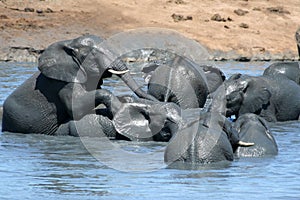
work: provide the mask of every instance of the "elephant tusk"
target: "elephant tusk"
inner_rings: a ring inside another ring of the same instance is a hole
[[[128,72],[129,72],[129,70],[117,71],[118,70],[109,69],[108,70],[110,73],[119,75],[124,74]]]
[[[244,147],[249,147],[255,145],[254,143],[251,143],[240,141],[239,140],[238,145]]]

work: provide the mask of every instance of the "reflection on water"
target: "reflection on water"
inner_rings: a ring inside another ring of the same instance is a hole
[[[265,158],[244,158],[233,161],[203,166],[169,166],[155,171],[130,173],[120,171],[107,167],[104,163],[100,162],[89,153],[79,138],[71,137],[55,137],[44,135],[30,134],[0,133],[0,199],[110,199],[197,199],[251,199],[255,198],[266,199],[299,199],[300,193],[300,152],[300,123],[295,121],[275,124],[270,124],[278,144],[279,152],[277,156]],[[36,71],[36,67],[29,63],[0,63],[0,106],[9,94],[29,76]],[[246,73],[254,75],[260,75],[268,63],[217,63],[227,76],[234,73]],[[152,142],[140,143],[121,141],[115,141],[124,151],[135,152],[142,155],[154,151],[162,151],[165,144]],[[146,162],[125,158],[117,164],[126,167],[146,168],[151,164],[156,164],[159,159],[155,158]],[[126,86],[115,78],[105,83],[107,88],[119,87],[113,91],[116,93],[128,93]],[[114,155],[105,155],[107,159],[114,159]]]

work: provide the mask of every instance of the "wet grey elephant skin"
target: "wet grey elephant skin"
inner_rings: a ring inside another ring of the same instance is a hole
[[[236,115],[237,118],[243,114],[248,113],[254,113],[262,117],[269,122],[298,120],[300,112],[300,86],[293,81],[283,76],[272,76],[268,75],[255,77],[246,75],[236,74],[224,82],[225,93],[226,92],[225,96],[218,98],[216,105],[221,105],[225,104],[226,110],[226,116]],[[216,110],[219,108],[215,108],[211,110]]]
[[[207,65],[201,65],[200,67],[202,68],[205,74],[207,81],[208,88],[209,92],[210,95],[208,96],[212,97],[212,93],[213,93],[217,90],[219,86],[223,84],[223,83],[226,79],[226,77],[224,73],[218,68],[213,66]]]
[[[157,141],[168,142],[173,135],[178,130],[181,119],[181,110],[175,103],[171,103],[155,102],[144,100],[140,100],[137,102],[123,103],[118,112],[114,115],[113,122],[115,128],[118,134],[116,136],[117,139],[121,139],[133,141]]]
[[[52,135],[73,135],[78,136],[78,132],[73,128],[75,123],[80,120],[87,121],[87,123],[81,123],[79,127],[83,129],[89,128],[91,117],[95,120],[99,122],[99,126],[93,128],[107,128],[110,134],[112,125],[108,118],[104,118],[96,114],[94,108],[101,104],[105,105],[107,109],[106,115],[110,117],[121,104],[117,98],[110,92],[103,89],[99,89],[102,83],[102,79],[109,77],[113,74],[117,74],[138,96],[151,99],[155,99],[143,92],[129,74],[126,65],[118,59],[114,61],[109,57],[110,53],[108,49],[102,48],[102,39],[96,36],[90,35],[86,35],[75,39],[57,42],[49,46],[42,54],[39,59],[38,68],[40,72],[36,73],[10,94],[4,103],[3,108],[2,131],[6,131],[24,133],[38,133]],[[92,114],[92,116],[84,117],[84,116]]]
[[[254,157],[273,156],[278,154],[278,149],[276,141],[266,121],[262,118],[256,115],[251,113],[247,113],[239,117],[234,124],[234,128],[238,131],[239,139],[245,142],[253,142],[255,145],[248,147],[243,147],[239,146],[235,152],[236,157]]]
[[[263,75],[278,76],[284,76],[291,80],[295,81],[298,84],[300,84],[300,63],[298,62],[277,62],[270,65],[270,66],[265,69]]]
[[[231,133],[226,129],[228,128],[227,124],[222,124],[224,123],[222,115],[218,115],[213,116],[209,115],[206,117],[202,116],[202,118],[194,120],[185,127],[178,131],[172,139],[168,145],[165,151],[164,159],[166,163],[171,164],[175,162],[202,163],[210,163],[228,160],[233,161],[234,157],[233,153],[233,149],[228,137],[227,133]],[[208,124],[212,116],[213,118],[214,124],[219,127],[214,128]],[[237,132],[232,138],[233,143],[238,142]]]
[[[250,146],[254,143],[249,143],[247,144],[240,141],[237,131],[233,128],[231,122],[227,120],[224,116],[218,113],[202,113],[199,118],[189,122],[190,123],[185,124],[183,128],[179,129],[177,133],[173,137],[170,141],[165,151],[164,159],[167,164],[178,163],[194,163],[203,164],[219,162],[224,161],[234,161],[234,152],[237,147],[241,145]]]
[[[206,101],[209,92],[207,80],[204,72],[202,68],[198,65],[192,61],[184,57],[177,55],[175,58],[163,64],[151,64],[143,69],[143,73],[149,73],[149,71],[153,71],[150,79],[148,85],[148,94],[150,94],[160,101],[165,102],[173,102],[180,106],[182,109],[203,107]]]
[[[165,162],[169,164],[177,161],[193,163],[210,163],[227,160],[232,161],[234,157],[234,152],[238,146],[250,146],[254,144],[250,142],[246,143],[238,139],[238,133],[232,126],[231,122],[224,116],[219,113],[211,113],[203,112],[200,108],[183,110],[174,103],[150,102],[145,100],[138,102],[124,103],[114,116],[113,123],[118,133],[130,140],[137,141],[160,141],[169,142],[165,151]]]

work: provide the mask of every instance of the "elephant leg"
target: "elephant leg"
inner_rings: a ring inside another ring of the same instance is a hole
[[[116,135],[116,131],[110,119],[107,117],[100,115],[92,114],[90,114],[85,116],[81,119],[77,121],[73,120],[61,125],[58,129],[54,134],[55,135],[69,135],[77,137],[86,137],[84,136],[93,137],[115,137]]]

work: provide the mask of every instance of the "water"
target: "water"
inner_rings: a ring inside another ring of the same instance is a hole
[[[300,193],[300,123],[296,121],[275,124],[271,126],[279,148],[279,153],[276,157],[260,158],[243,158],[230,163],[224,163],[207,166],[180,168],[172,168],[161,164],[161,158],[155,157],[147,157],[152,151],[156,151],[160,156],[163,151],[164,143],[139,143],[120,141],[114,143],[125,151],[139,152],[140,155],[145,155],[143,160],[127,157],[115,159],[119,156],[113,154],[106,156],[114,161],[114,165],[124,169],[139,169],[139,172],[125,172],[106,166],[107,162],[99,162],[85,147],[79,138],[71,137],[56,137],[33,134],[29,135],[10,133],[0,133],[0,199],[105,199],[110,200],[119,199],[204,199],[300,199]],[[4,100],[10,93],[37,69],[34,63],[0,63],[0,105],[2,106]],[[269,63],[217,63],[227,76],[234,73],[245,73],[258,76]],[[111,89],[118,86],[114,93],[126,93],[126,87],[120,84],[116,78],[111,81],[106,81],[106,88]],[[146,170],[152,165],[161,166],[156,170]]]

